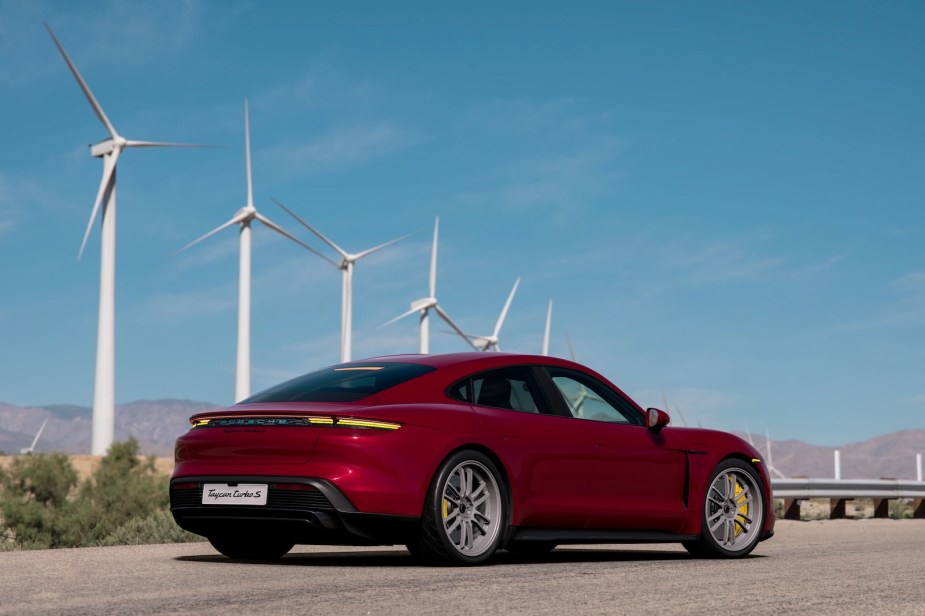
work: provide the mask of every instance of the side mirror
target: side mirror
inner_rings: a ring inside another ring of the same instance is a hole
[[[654,408],[647,408],[647,427],[654,433],[658,434],[670,421],[669,415],[664,411]]]

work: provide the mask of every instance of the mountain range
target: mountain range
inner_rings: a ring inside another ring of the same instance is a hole
[[[788,477],[810,477],[825,478],[834,476],[834,450],[840,450],[842,479],[916,479],[916,454],[925,454],[925,429],[909,429],[838,447],[818,446],[799,440],[771,441],[771,456],[767,450],[768,441],[764,438],[753,439],[755,446],[777,471]],[[55,405],[36,407],[22,407],[0,403],[0,454],[16,454],[29,447],[43,422],[48,421],[35,448],[35,453],[58,452],[73,454],[89,454],[92,429],[92,412],[91,408],[69,405]],[[218,405],[195,401],[167,399],[152,401],[139,401],[116,406],[115,439],[121,441],[133,436],[138,440],[142,453],[164,457],[172,456],[175,439],[189,428],[188,418],[195,413],[217,408]]]

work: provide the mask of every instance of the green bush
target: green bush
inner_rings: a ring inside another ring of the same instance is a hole
[[[133,518],[96,544],[103,546],[193,542],[203,541],[203,537],[187,532],[179,527],[168,510],[158,510],[143,518]]]
[[[175,523],[169,511],[169,479],[157,473],[154,458],[140,459],[138,442],[133,438],[125,442],[114,443],[93,475],[79,486],[76,473],[65,454],[26,455],[15,459],[7,472],[0,470],[0,544],[6,550],[11,545],[24,549],[176,542],[202,540],[196,536],[181,530]]]
[[[67,457],[61,454],[16,457],[8,471],[0,476],[3,497],[0,501],[0,510],[5,526],[11,529],[14,542],[24,548],[63,547],[78,545],[81,537],[80,518],[81,505],[68,498],[77,484],[77,476]]]

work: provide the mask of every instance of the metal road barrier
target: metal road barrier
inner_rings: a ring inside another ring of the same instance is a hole
[[[925,482],[908,480],[883,479],[877,480],[857,480],[802,478],[793,479],[772,479],[773,498],[784,499],[784,518],[790,520],[800,520],[800,501],[807,499],[830,498],[831,508],[830,519],[838,519],[845,518],[845,504],[847,500],[862,499],[874,499],[874,518],[889,518],[889,501],[899,499],[914,499],[914,518],[925,518]]]

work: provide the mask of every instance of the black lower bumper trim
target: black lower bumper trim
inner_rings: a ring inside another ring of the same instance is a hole
[[[410,532],[417,528],[418,517],[362,513],[331,483],[323,479],[274,476],[190,476],[172,478],[171,483],[171,511],[177,524],[187,531],[207,537],[223,537],[239,535],[262,536],[283,535],[299,544],[344,545],[390,545],[406,543]],[[267,504],[262,506],[211,505],[201,503],[204,483],[259,483],[268,485]],[[292,484],[305,486],[304,490],[291,490]]]

